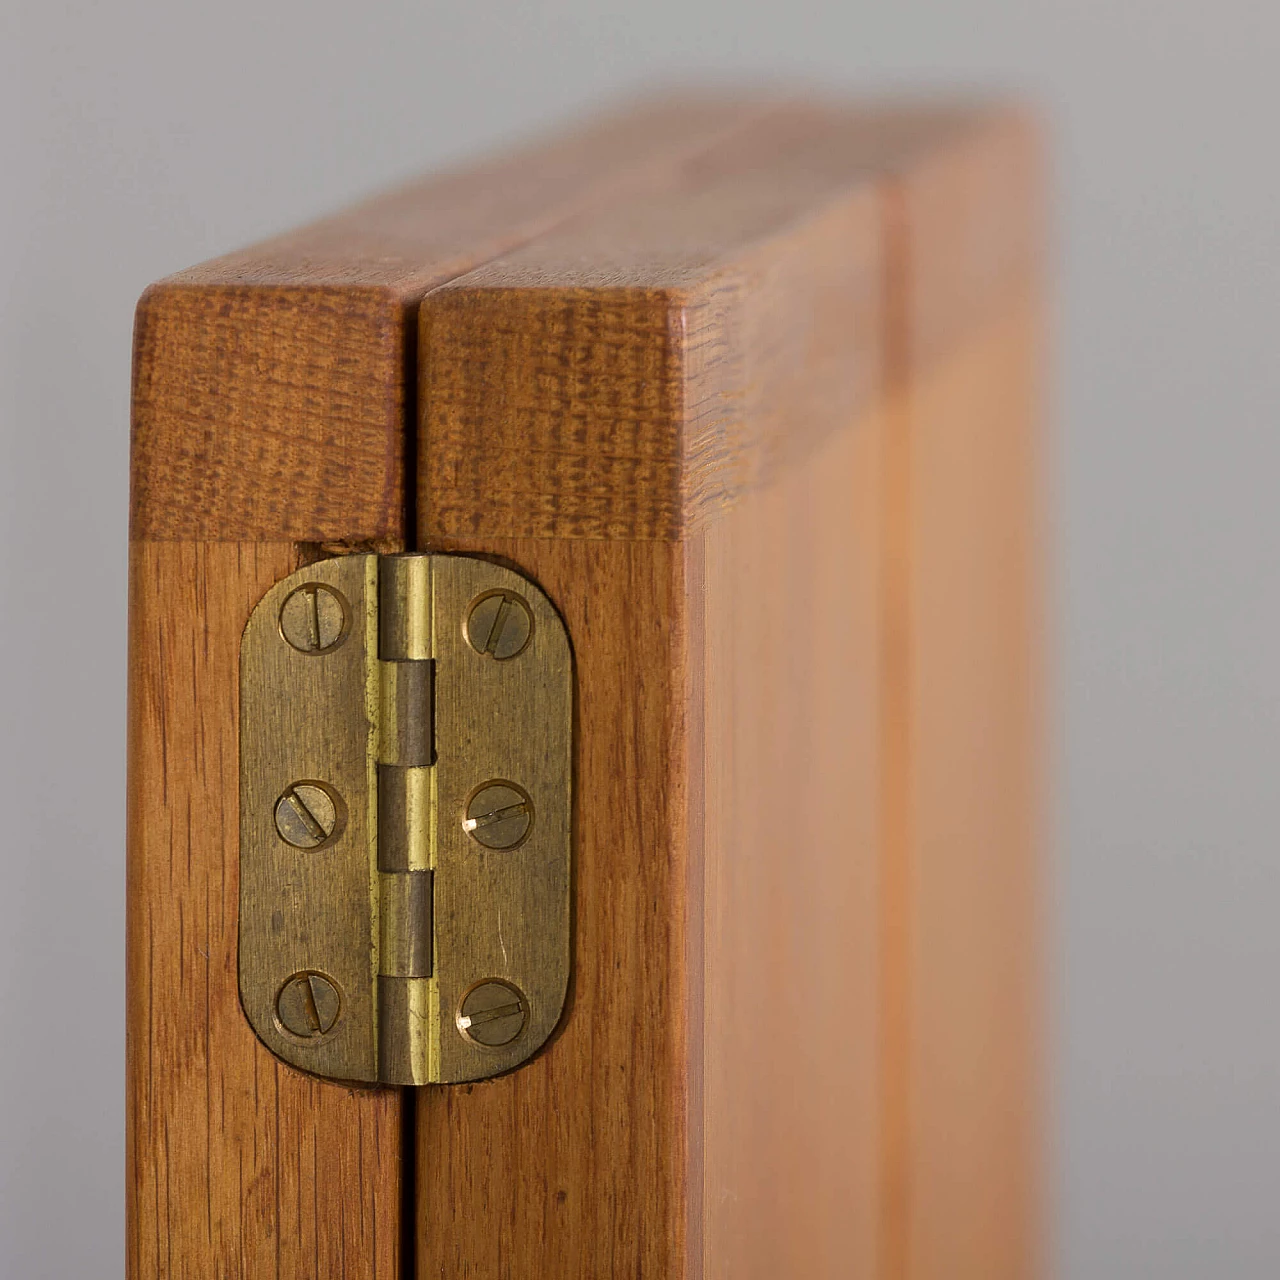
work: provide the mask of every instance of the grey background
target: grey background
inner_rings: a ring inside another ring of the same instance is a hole
[[[684,68],[794,75],[864,90],[888,84],[1014,85],[1039,96],[1055,129],[1059,273],[1054,491],[1056,862],[1053,881],[1054,1257],[1060,1277],[1270,1277],[1280,1274],[1280,1039],[1272,983],[1280,962],[1274,780],[1280,775],[1280,663],[1277,659],[1280,441],[1275,430],[1280,243],[1274,128],[1280,104],[1280,8],[1254,0],[846,0],[842,3],[691,0],[356,4],[331,0],[222,0],[217,4],[6,0],[0,19],[0,941],[0,1271],[15,1280],[123,1274],[123,795],[127,395],[132,302],[149,279],[327,210],[372,187],[514,134],[645,75]]]

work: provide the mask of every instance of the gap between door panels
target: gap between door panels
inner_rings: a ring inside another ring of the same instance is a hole
[[[700,163],[731,139],[748,133],[773,114],[785,112],[789,104],[785,98],[769,98],[744,106],[738,120],[702,141],[668,166],[664,165],[639,180],[613,182],[585,198],[582,203],[529,234],[515,239],[492,257],[471,263],[456,275],[433,285],[409,308],[404,330],[405,338],[403,355],[405,423],[404,446],[404,547],[412,551],[440,550],[422,544],[418,478],[422,456],[420,388],[420,306],[426,295],[456,282],[481,267],[496,262],[547,235],[561,233],[581,219],[626,199],[637,187],[651,192],[687,186]],[[398,1233],[399,1245],[399,1280],[418,1280],[419,1240],[418,1222],[419,1144],[417,1129],[420,1105],[419,1088],[448,1086],[403,1087],[400,1091],[400,1118],[401,1166]]]

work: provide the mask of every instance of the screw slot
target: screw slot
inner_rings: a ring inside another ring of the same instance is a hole
[[[483,785],[474,792],[467,804],[462,827],[472,839],[486,848],[505,851],[515,849],[527,839],[534,821],[534,806],[528,794],[514,783],[501,780],[494,780]]]
[[[473,602],[469,611],[466,626],[466,639],[476,653],[501,661],[514,658],[526,648],[533,632],[533,617],[527,602],[515,592],[501,589],[486,593]]]
[[[473,986],[460,1001],[456,1021],[460,1033],[471,1042],[486,1048],[498,1048],[512,1043],[523,1031],[527,1021],[528,1003],[522,992],[512,984],[498,979],[488,979]]]
[[[342,1001],[336,984],[326,975],[317,971],[301,971],[290,976],[282,986],[276,1000],[276,1021],[281,1030],[301,1041],[315,1042],[324,1037],[334,1028],[340,1016]]]
[[[350,628],[350,609],[341,593],[324,583],[311,582],[296,589],[285,599],[280,612],[279,626],[282,637],[294,649],[307,655],[322,655],[333,651],[345,641]]]
[[[275,825],[278,834],[287,844],[300,849],[317,849],[340,835],[345,822],[345,807],[340,797],[325,784],[313,781],[301,781],[293,784],[279,797],[274,808]]]

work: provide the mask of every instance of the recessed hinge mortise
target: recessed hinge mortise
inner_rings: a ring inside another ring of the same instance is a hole
[[[254,610],[242,642],[240,987],[243,1006],[259,1037],[285,1061],[329,1078],[403,1084],[473,1080],[517,1066],[544,1042],[560,1016],[568,980],[572,668],[564,624],[536,586],[507,569],[466,556],[349,556],[312,565],[275,586]]]

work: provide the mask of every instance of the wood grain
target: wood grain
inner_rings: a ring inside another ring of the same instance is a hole
[[[1025,293],[1012,298],[915,385],[912,392],[912,626],[909,652],[911,760],[908,852],[912,886],[908,967],[908,1275],[918,1280],[1032,1276],[1040,1270],[1042,1094],[1040,1072],[1043,930],[1036,851],[1040,844],[1040,652],[1034,483],[1035,343],[1039,300],[1030,282]]]
[[[543,144],[389,193],[337,217],[165,279],[148,289],[139,304],[135,334],[132,535],[136,539],[289,539],[393,544],[404,536],[406,424],[413,387],[411,360],[417,303],[428,289],[547,230],[583,208],[676,180],[683,162],[772,108],[768,98],[708,94],[667,96],[634,104]]]
[[[659,189],[578,219],[428,294],[422,306],[421,403],[426,428],[419,471],[419,517],[424,540],[488,533],[502,537],[676,538],[772,475],[788,458],[803,457],[829,432],[848,423],[877,394],[882,342],[877,309],[881,267],[877,166],[902,165],[992,114],[983,109],[858,111],[820,106],[784,106],[691,161],[680,189]]]
[[[708,158],[684,187],[597,211],[427,296],[423,304],[419,524],[426,547],[503,555],[534,575],[565,615],[575,642],[579,681],[574,996],[554,1043],[516,1074],[463,1091],[428,1091],[419,1102],[419,1273],[428,1277],[701,1275],[706,1250],[726,1243],[738,1221],[707,1220],[703,1163],[758,1208],[731,1156],[703,1137],[705,985],[702,800],[705,714],[694,671],[704,669],[706,558],[684,540],[719,513],[738,510],[743,531],[760,513],[747,497],[805,459],[874,400],[880,367],[878,196],[863,167],[866,151],[834,127],[836,117],[804,109],[779,113],[787,129],[749,130],[758,146]],[[716,1123],[731,1119],[769,1072],[735,1074],[724,1053],[709,1068],[739,1086],[717,1098]],[[865,1168],[873,1168],[874,1135],[864,1113]],[[869,1069],[854,1097],[867,1099],[874,1077]],[[780,507],[768,530],[782,533]]]
[[[1033,963],[1024,945],[1034,916],[1030,778],[1031,724],[1015,709],[1005,719],[977,801],[945,786],[943,769],[994,703],[1021,706],[1034,649],[1031,598],[1017,575],[995,608],[1015,541],[1018,574],[1030,574],[1035,555],[1001,511],[1030,511],[1030,474],[1005,462],[1034,420],[1024,312],[961,381],[947,381],[974,450],[953,481],[927,432],[916,392],[991,325],[1034,263],[1028,132],[1016,112],[857,112],[822,106],[776,112],[688,165],[684,187],[589,213],[428,295],[423,302],[418,524],[426,546],[508,556],[537,575],[568,617],[582,673],[574,1002],[547,1053],[513,1076],[468,1090],[426,1094],[419,1113],[419,1269],[428,1276],[929,1276],[947,1274],[947,1240],[967,1274],[1014,1278],[1034,1272],[1034,1080]],[[985,619],[949,617],[965,603],[946,577],[951,536],[984,586]],[[930,939],[959,876],[970,919]],[[966,698],[929,702],[932,680],[979,678]],[[832,1018],[824,1038],[801,1033],[809,992]],[[919,506],[926,479],[948,491],[927,524]],[[950,1133],[990,1145],[966,1165]],[[640,648],[657,608],[668,644]],[[971,1086],[978,1114],[961,1121]],[[630,894],[643,867],[647,897]],[[643,1054],[645,1081],[627,1070]]]
[[[555,540],[493,540],[484,549],[508,558],[534,577],[561,611],[576,642],[577,694],[574,968],[569,1005],[559,1033],[536,1059],[506,1077],[473,1086],[424,1090],[419,1099],[419,1273],[421,1277],[682,1276],[687,1242],[689,976],[684,911],[688,862],[684,701],[683,556],[674,544]]]
[[[265,588],[301,565],[296,549],[287,542],[256,544],[135,543],[131,560],[130,641],[130,772],[127,957],[127,1117],[128,1275],[134,1280],[327,1276],[395,1280],[399,1277],[400,1109],[395,1094],[354,1091],[310,1079],[282,1065],[256,1040],[239,1007],[237,971],[238,821],[238,668],[240,631]]]

